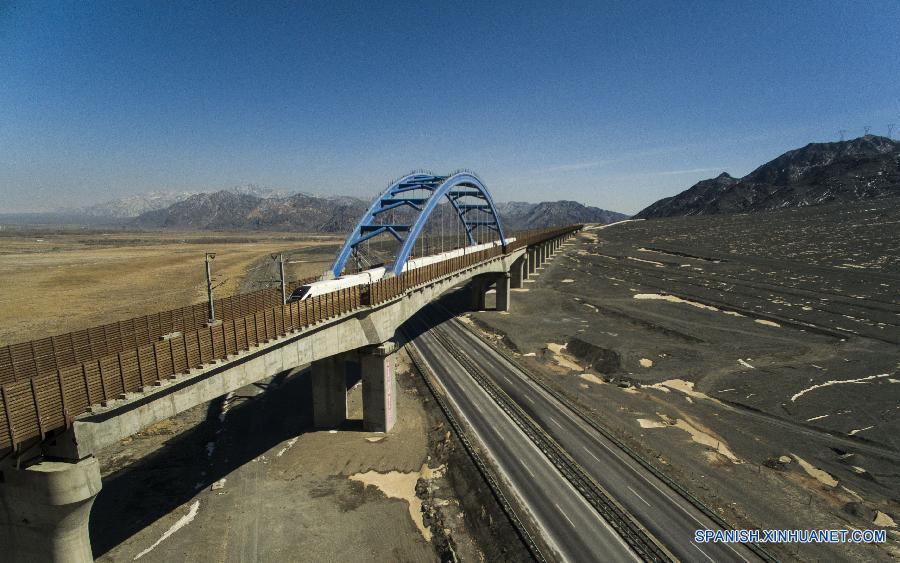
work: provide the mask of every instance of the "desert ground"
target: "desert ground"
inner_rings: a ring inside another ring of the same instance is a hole
[[[0,230],[0,344],[16,343],[200,302],[206,300],[204,252],[216,252],[213,269],[217,298],[274,284],[279,277],[269,253],[285,252],[286,278],[290,280],[321,274],[329,265],[342,241],[339,237],[312,234],[227,232],[100,231],[76,228],[46,229],[34,227]]]
[[[781,558],[805,560],[887,560],[898,555],[900,508],[900,363],[900,291],[900,201],[895,199],[758,214],[630,222],[585,230],[522,289],[514,290],[511,314],[484,311],[466,317],[511,350],[540,377],[576,401],[643,455],[699,496],[738,527],[787,528],[885,528],[891,540],[888,546],[809,545],[765,546]]]

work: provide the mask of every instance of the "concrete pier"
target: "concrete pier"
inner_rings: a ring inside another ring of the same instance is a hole
[[[507,273],[499,276],[496,282],[496,311],[510,311],[510,297],[511,275]]]
[[[524,256],[513,263],[510,274],[511,275],[510,284],[510,288],[522,288],[524,285],[524,280],[527,279],[527,258]]]
[[[377,346],[361,350],[359,355],[362,372],[363,414],[363,428],[367,431],[389,432],[396,422],[396,383],[394,367],[395,351],[395,343],[387,342]]]
[[[314,425],[318,428],[335,428],[344,423],[347,418],[347,387],[346,383],[348,355],[342,353],[312,362],[311,368],[313,403],[313,415]]]
[[[0,558],[11,563],[28,562],[86,563],[93,561],[88,526],[90,511],[95,498],[101,489],[100,465],[95,458],[89,457],[79,461],[42,461],[20,469],[10,464],[0,468]]]
[[[471,286],[471,307],[473,311],[480,311],[485,310],[486,292],[490,284],[484,277],[478,276],[472,279]]]

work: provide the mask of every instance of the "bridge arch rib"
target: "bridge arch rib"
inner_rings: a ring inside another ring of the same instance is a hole
[[[351,256],[361,243],[383,234],[390,235],[401,244],[391,270],[395,275],[401,273],[417,240],[421,235],[427,221],[444,198],[448,200],[465,232],[468,245],[478,244],[473,233],[480,226],[496,232],[502,245],[506,247],[506,239],[502,223],[491,195],[481,180],[472,172],[464,171],[445,176],[422,173],[415,173],[405,176],[393,183],[375,199],[345,242],[330,271],[336,277],[340,276]],[[416,212],[415,221],[398,223],[384,222],[385,214],[393,209],[410,209]],[[422,191],[430,194],[425,197],[409,196]],[[477,203],[464,203],[474,197]]]

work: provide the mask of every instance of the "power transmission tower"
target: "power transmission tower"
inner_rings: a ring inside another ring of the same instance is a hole
[[[279,276],[282,299],[282,304],[284,305],[287,303],[286,298],[286,288],[284,268],[284,261],[283,253],[276,254],[271,254],[272,259],[278,263],[279,267]]]
[[[868,136],[871,129],[871,127],[870,125],[866,125],[865,127],[864,125],[864,133],[867,137]]]
[[[895,125],[894,123],[890,123],[887,127],[888,131],[888,135],[886,136],[890,139],[892,139],[892,132]]]
[[[840,141],[843,142],[845,138],[846,131],[845,129],[841,129],[840,131],[839,129]]]
[[[208,323],[213,325],[215,322],[215,313],[213,295],[213,291],[211,271],[211,262],[217,254],[208,252],[205,255],[206,279],[207,283],[208,303],[209,314]]]

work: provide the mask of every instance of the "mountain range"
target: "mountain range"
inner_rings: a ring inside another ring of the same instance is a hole
[[[253,194],[230,191],[193,194],[164,208],[147,211],[132,220],[136,226],[152,228],[231,230],[295,230],[307,232],[339,233],[351,231],[370,203],[357,198],[344,196],[324,197],[299,193],[286,196],[261,197]],[[625,215],[571,201],[534,203],[516,202],[498,204],[498,211],[505,227],[510,230],[538,228],[582,222],[607,223],[623,219]]]
[[[107,218],[118,219],[127,219],[137,217],[147,212],[160,210],[187,199],[202,192],[190,191],[152,191],[146,193],[127,196],[76,209],[66,209],[65,213],[101,219]],[[289,196],[291,192],[260,186],[253,184],[238,186],[225,190],[230,193],[251,195],[264,198]]]
[[[801,148],[789,151],[761,166],[742,178],[735,178],[726,173],[699,182],[690,188],[672,197],[661,199],[639,212],[635,217],[643,219],[679,216],[755,212],[790,207],[797,207],[882,197],[900,196],[900,143],[885,137],[868,135],[852,140],[827,143],[811,143]]]

